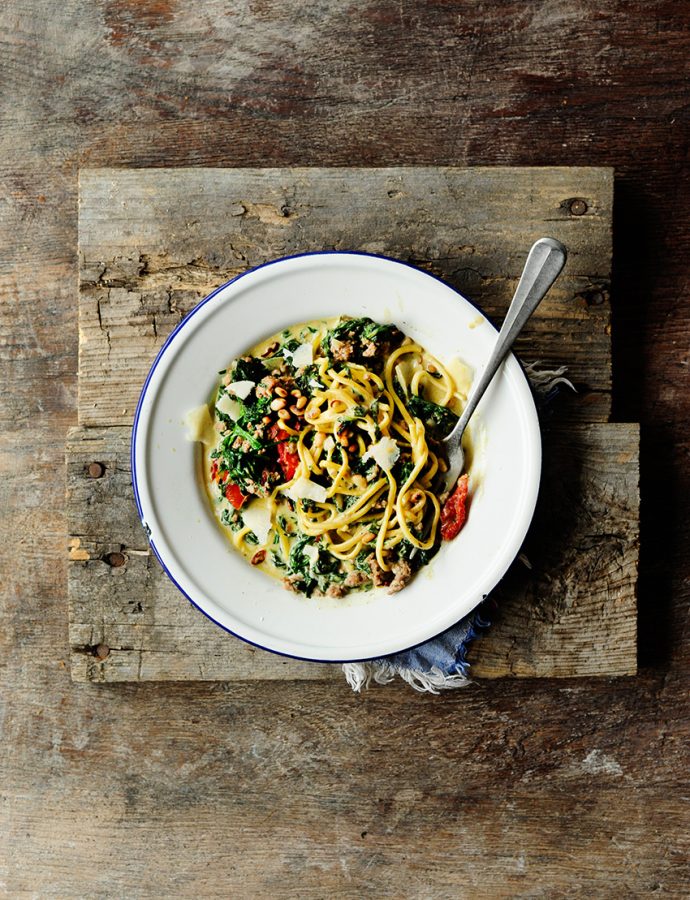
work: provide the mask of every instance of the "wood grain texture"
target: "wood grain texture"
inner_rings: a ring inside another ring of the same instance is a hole
[[[488,615],[496,622],[471,652],[472,671],[477,677],[627,675],[636,672],[636,593],[639,527],[638,459],[639,429],[634,425],[599,424],[552,427],[546,432],[543,483],[535,521],[524,546],[530,569],[522,562],[515,563],[497,591]],[[67,442],[68,587],[72,678],[77,681],[331,679],[340,676],[340,666],[291,662],[252,647],[225,634],[190,605],[167,578],[149,548],[133,502],[128,427],[72,429]],[[95,461],[103,467],[102,477],[93,478],[88,469]]]
[[[569,251],[567,268],[520,338],[516,348],[550,367],[565,364],[579,391],[563,409],[563,416],[586,421],[607,421],[611,406],[610,268],[613,172],[609,169],[396,168],[376,169],[274,169],[82,170],[80,174],[80,326],[79,415],[81,425],[130,425],[141,385],[160,345],[194,304],[232,276],[275,257],[323,249],[358,250],[409,260],[438,275],[472,299],[496,321],[502,320],[531,242],[546,234],[562,239]]]
[[[690,504],[690,308],[687,303],[690,251],[687,62],[690,52],[690,9],[678,0],[619,0],[597,5],[579,0],[479,3],[462,0],[365,0],[340,4],[308,0],[189,4],[167,0],[17,0],[0,5],[0,371],[0,524],[0,610],[0,892],[12,897],[97,898],[399,896],[414,898],[685,898],[690,892],[687,816],[690,541],[686,515]],[[77,420],[77,166],[155,166],[418,165],[615,165],[613,294],[614,416],[641,423],[640,675],[630,679],[502,679],[439,698],[421,697],[395,684],[355,698],[342,682],[169,683],[76,685],[70,681],[65,579],[64,436]]]
[[[544,434],[544,457],[542,483],[535,518],[523,546],[523,563],[514,564],[491,597],[495,606],[487,611],[493,623],[490,631],[470,648],[471,672],[478,677],[520,676],[627,675],[636,673],[636,594],[639,545],[639,429],[637,425],[609,424],[547,429]]]

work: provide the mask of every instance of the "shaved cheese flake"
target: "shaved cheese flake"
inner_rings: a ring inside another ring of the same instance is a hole
[[[253,503],[244,511],[242,511],[242,518],[244,523],[256,536],[260,544],[266,544],[267,542],[271,527],[271,514],[268,508]]]
[[[223,394],[216,403],[216,409],[221,413],[228,416],[234,421],[238,421],[241,417],[243,413],[243,408],[241,404],[226,394]]]
[[[255,382],[246,380],[231,383],[227,388],[228,392],[233,394],[240,399],[246,399],[246,398],[255,386]]]
[[[314,544],[309,544],[303,547],[303,555],[310,560],[311,568],[315,565],[318,560],[319,552],[318,548]]]
[[[327,498],[327,489],[315,483],[304,477],[300,477],[292,483],[290,487],[284,491],[285,495],[295,501],[302,499],[308,499],[317,502],[324,502]]]
[[[323,450],[327,453],[334,448],[335,444],[334,439],[332,435],[328,435],[325,440],[323,444]]]
[[[296,368],[300,368],[311,365],[313,362],[313,348],[311,343],[304,343],[297,347],[297,348],[292,355],[292,365]]]
[[[384,471],[390,471],[397,461],[400,455],[400,450],[395,440],[384,435],[377,443],[371,445],[361,459],[365,462],[372,458]]]
[[[187,440],[194,442],[201,442],[205,444],[212,444],[217,436],[213,424],[209,410],[207,405],[202,405],[189,411],[185,417],[185,424],[187,428]]]

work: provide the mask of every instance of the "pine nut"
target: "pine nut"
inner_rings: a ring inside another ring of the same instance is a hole
[[[303,396],[299,396],[297,400],[295,405],[296,405],[298,409],[302,409],[306,406],[307,402],[307,398]]]
[[[317,447],[321,447],[325,442],[326,436],[323,432],[317,432],[314,438],[313,446]]]
[[[367,544],[371,542],[375,539],[376,535],[370,532],[366,532],[362,537],[362,542]]]
[[[299,408],[295,405],[294,405],[289,408],[291,413],[292,413],[297,416],[303,416],[304,414],[303,410]]]
[[[284,398],[288,396],[287,391],[283,388],[279,386],[278,385],[275,389],[275,394],[279,397]]]
[[[298,389],[294,389],[290,392],[292,396],[297,398],[302,396],[301,391]]]
[[[283,409],[286,405],[286,401],[282,398],[278,398],[271,401],[270,408],[274,411],[279,411]]]
[[[267,425],[271,423],[271,421],[272,421],[270,416],[267,415],[262,418],[262,422]]]
[[[287,409],[281,408],[282,409],[278,410],[278,415],[280,419],[285,420],[289,419],[290,415],[290,413]]]

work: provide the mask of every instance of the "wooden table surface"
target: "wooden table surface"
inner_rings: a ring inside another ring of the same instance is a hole
[[[264,897],[629,897],[688,896],[688,575],[690,279],[688,84],[690,10],[684,2],[552,0],[493,3],[413,0],[181,2],[177,0],[8,0],[0,13],[0,354],[5,385],[0,399],[0,514],[3,532],[0,649],[0,890],[10,897]],[[399,684],[355,696],[344,683],[74,685],[69,681],[65,584],[64,439],[76,413],[76,197],[79,166],[288,165],[614,165],[617,171],[614,228],[614,418],[642,423],[642,539],[639,602],[640,674],[631,678],[489,682],[440,697],[422,696]]]

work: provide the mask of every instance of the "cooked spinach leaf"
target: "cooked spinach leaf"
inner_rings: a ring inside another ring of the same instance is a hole
[[[244,357],[235,361],[232,373],[232,379],[234,382],[247,380],[257,383],[267,374],[267,369],[262,361],[254,357]]]
[[[412,395],[407,398],[407,405],[410,412],[421,420],[434,439],[439,440],[448,435],[458,421],[458,416],[449,409],[438,405],[419,396]]]
[[[345,579],[345,574],[341,569],[340,561],[326,550],[319,546],[312,537],[304,536],[294,543],[291,549],[288,561],[288,574],[299,576],[304,584],[303,591],[308,597],[316,588],[325,593],[329,586],[336,583],[340,583]],[[305,554],[305,550],[309,545],[317,548],[317,555],[314,560]]]
[[[399,559],[408,561],[415,571],[428,563],[438,551],[439,547],[438,541],[428,550],[418,550],[414,557],[411,556],[414,546],[409,540],[403,539],[396,547]]]
[[[301,390],[304,395],[308,397],[312,396],[315,390],[325,390],[325,385],[320,381],[318,368],[314,363],[312,365],[305,367],[301,374],[295,380],[297,387]]]
[[[380,324],[367,317],[343,319],[327,332],[322,342],[322,349],[329,358],[334,359],[334,354],[331,345],[331,340],[352,344],[352,353],[349,359],[356,362],[379,366],[382,360],[379,350],[386,346],[391,347],[397,345],[402,338],[402,334],[396,326],[391,324]],[[371,344],[375,344],[376,352],[372,355]]]

